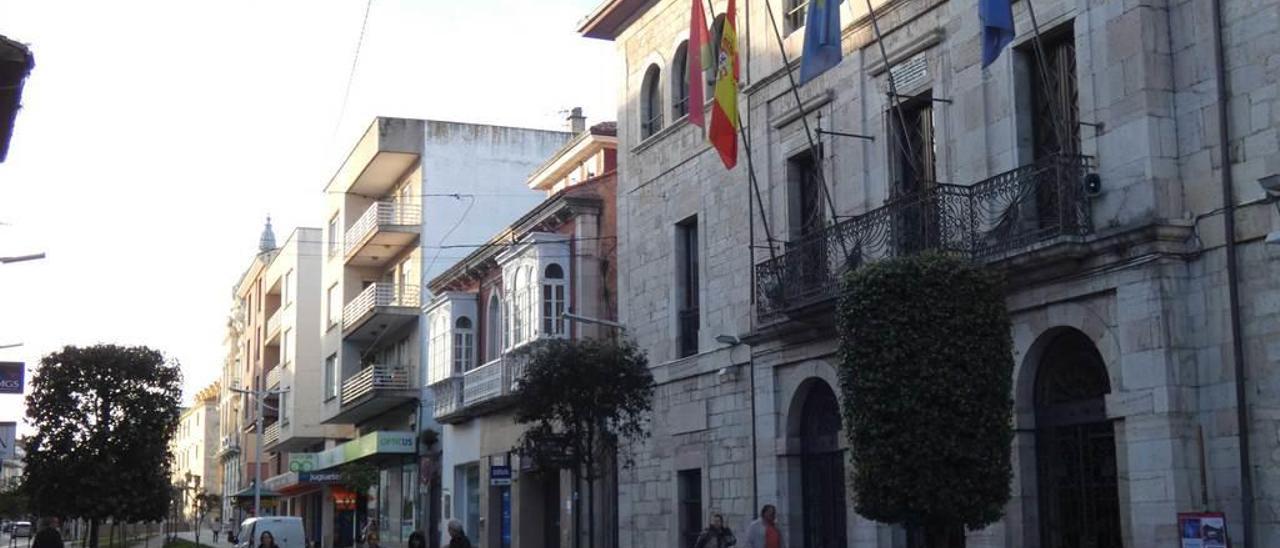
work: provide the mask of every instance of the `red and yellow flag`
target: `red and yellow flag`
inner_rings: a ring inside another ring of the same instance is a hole
[[[739,68],[738,43],[735,20],[735,0],[728,0],[717,62],[712,113],[710,124],[709,139],[727,168],[731,169],[736,165],[739,122],[737,103]]]
[[[704,0],[692,0],[691,26],[687,48],[687,64],[688,98],[687,110],[690,123],[704,129],[706,125],[704,106],[705,71],[709,68],[710,54],[709,39],[704,10],[702,6]]]

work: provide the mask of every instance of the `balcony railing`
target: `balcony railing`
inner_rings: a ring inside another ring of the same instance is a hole
[[[277,442],[280,438],[281,428],[280,422],[276,422],[265,427],[263,433],[262,442],[264,446]]]
[[[791,310],[833,298],[842,275],[872,261],[930,251],[958,254],[987,262],[1061,236],[1081,236],[1092,232],[1090,210],[1083,183],[1090,161],[1089,157],[1055,155],[967,186],[933,184],[925,190],[891,200],[882,207],[842,220],[819,232],[787,244],[782,253],[756,266],[757,312],[765,321]]]
[[[464,407],[464,378],[460,375],[454,375],[432,385],[435,402],[433,416],[437,418],[444,417],[461,411]]]
[[[414,204],[400,204],[389,201],[379,201],[370,206],[352,226],[346,231],[344,253],[348,256],[360,246],[370,234],[376,231],[382,226],[416,226],[421,224],[421,209]]]
[[[280,307],[268,317],[266,327],[267,336],[270,337],[275,333],[279,332],[284,314],[283,313],[283,307]]]
[[[463,405],[469,407],[490,400],[511,395],[516,387],[516,381],[524,375],[525,359],[508,354],[504,354],[501,358],[489,362],[464,373],[463,380]]]
[[[267,373],[266,382],[268,389],[274,388],[280,385],[283,367],[283,364],[277,364]]]
[[[411,369],[405,366],[379,364],[368,366],[343,382],[341,404],[345,405],[363,396],[379,390],[408,390],[413,386]]]
[[[344,326],[349,327],[376,307],[390,306],[411,307],[420,307],[420,291],[418,285],[398,285],[391,283],[375,283],[366,288],[354,299],[344,306],[343,315]]]

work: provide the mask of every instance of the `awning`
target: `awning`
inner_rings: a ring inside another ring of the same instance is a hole
[[[232,495],[235,498],[247,498],[252,499],[255,495],[255,489],[252,483],[248,487]],[[261,498],[275,498],[280,495],[276,492],[264,487],[258,495]]]

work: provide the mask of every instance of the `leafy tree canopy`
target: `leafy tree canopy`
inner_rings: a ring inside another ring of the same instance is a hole
[[[876,521],[905,524],[953,538],[961,526],[976,530],[998,521],[1009,498],[1013,361],[1008,317],[1001,278],[984,267],[960,259],[932,254],[880,262],[858,269],[845,279],[838,314],[842,360],[840,371],[846,430],[852,449],[852,479],[857,513]]]
[[[68,346],[43,358],[32,380],[32,390],[27,399],[27,416],[37,432],[29,438],[23,484],[33,510],[41,514],[101,520],[107,518],[125,521],[158,521],[165,517],[170,501],[171,458],[168,446],[176,431],[180,415],[181,373],[177,362],[167,361],[160,352],[144,347],[101,345],[86,347]]]
[[[515,393],[517,423],[529,425],[521,440],[521,452],[529,456],[542,467],[550,469],[582,469],[588,481],[596,478],[601,457],[617,449],[621,443],[642,438],[646,433],[647,417],[651,410],[654,384],[646,356],[633,342],[625,339],[571,339],[548,338],[535,341],[514,351],[511,359],[524,360],[524,370]]]

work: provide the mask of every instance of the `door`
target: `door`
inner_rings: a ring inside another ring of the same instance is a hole
[[[1070,330],[1059,335],[1047,347],[1036,380],[1037,452],[1042,544],[1043,548],[1119,548],[1123,546],[1119,515],[1118,481],[1114,427],[1106,416],[1104,397],[1109,391],[1109,380],[1104,363],[1090,339],[1081,332]]]
[[[846,548],[846,517],[844,455],[839,446],[840,426],[840,411],[834,392],[825,382],[815,381],[802,407],[801,425],[802,443],[802,510],[805,548]]]
[[[560,548],[561,530],[560,477],[558,472],[550,471],[542,473],[543,513],[543,547],[548,548]]]
[[[899,255],[910,255],[935,247],[940,240],[937,204],[934,195],[936,183],[936,156],[934,132],[934,118],[931,93],[927,93],[905,100],[889,112],[891,132],[890,143],[894,183],[891,189],[891,199],[894,204],[894,252]]]

